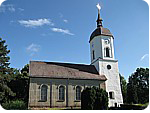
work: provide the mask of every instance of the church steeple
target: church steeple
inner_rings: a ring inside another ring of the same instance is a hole
[[[97,21],[97,27],[102,27],[102,19],[100,17],[100,10],[101,8],[99,4],[96,5],[98,9],[98,17],[96,23]]]
[[[92,33],[90,37],[89,43],[90,41],[91,43],[91,41],[94,37],[102,35],[100,36],[110,36],[114,38],[110,31],[109,30],[109,29],[103,27],[102,23],[102,19],[100,17],[100,10],[101,8],[99,4],[96,5],[98,9],[98,17],[96,23],[97,21],[97,27]]]
[[[92,64],[100,59],[115,60],[114,55],[113,39],[113,36],[109,30],[109,29],[103,27],[102,24],[102,19],[100,17],[100,10],[101,8],[99,4],[95,5],[97,6],[98,10],[97,27],[92,33],[90,37],[90,42],[89,40],[91,47],[91,64]]]
[[[101,75],[105,75],[107,79],[106,83],[105,81],[106,90],[108,93],[110,98],[109,99],[109,107],[114,106],[120,106],[120,104],[123,104],[123,100],[122,95],[120,84],[120,80],[118,66],[118,62],[116,58],[115,60],[114,51],[114,38],[109,29],[103,27],[102,24],[102,20],[100,17],[100,10],[101,8],[99,4],[97,4],[98,12],[98,17],[96,23],[97,21],[97,27],[92,33],[90,37],[90,42],[89,40],[90,46],[90,51],[91,61],[91,65],[94,65],[96,69],[99,73],[100,77]]]

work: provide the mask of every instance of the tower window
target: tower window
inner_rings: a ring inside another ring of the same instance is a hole
[[[110,54],[108,46],[105,51],[106,51],[106,57],[110,57]]]
[[[95,53],[93,49],[92,53],[93,61],[95,58]]]
[[[107,69],[111,70],[109,69],[111,69],[111,65],[107,65]]]
[[[109,92],[109,97],[110,99],[114,99],[114,92]]]

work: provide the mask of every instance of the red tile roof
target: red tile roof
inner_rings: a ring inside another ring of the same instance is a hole
[[[29,69],[30,75],[30,77],[41,77],[58,78],[62,78],[79,79],[87,79],[102,80],[106,80],[106,77],[103,75],[99,75],[99,74],[96,69],[95,66],[91,65],[78,64],[64,63],[48,62],[34,61],[30,61]]]

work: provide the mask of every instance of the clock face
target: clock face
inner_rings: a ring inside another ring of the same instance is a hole
[[[105,44],[109,44],[110,43],[109,39],[105,39],[104,42],[105,40]]]

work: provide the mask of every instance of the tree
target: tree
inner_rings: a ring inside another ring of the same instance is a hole
[[[5,45],[5,40],[2,40],[0,37],[0,103],[6,102],[9,98],[10,97],[15,95],[7,85],[7,84],[12,78],[11,76],[12,72],[12,68],[9,67],[10,62],[9,64],[10,57],[8,55],[10,51],[11,50],[7,50],[7,45]]]
[[[21,73],[23,78],[29,78],[29,64],[27,64],[22,68]]]
[[[138,103],[137,90],[136,86],[137,88],[137,86],[134,85],[132,81],[131,77],[129,77],[129,83],[127,85],[127,103],[128,103],[132,104],[130,103],[137,104]]]
[[[137,72],[135,72],[129,77],[129,81],[127,85],[127,97],[128,103],[139,103],[143,104],[147,102],[149,102],[149,69],[147,68],[137,68],[136,71]]]
[[[120,81],[121,88],[123,99],[123,103],[126,103],[127,101],[127,83],[124,77],[122,76],[121,75],[122,74],[118,74],[120,75]]]
[[[97,110],[104,110],[108,109],[108,94],[105,90],[97,88],[95,88],[96,92],[96,97],[94,105],[94,109]]]
[[[9,103],[10,101],[14,101],[14,102],[19,99],[21,101],[25,101],[23,102],[27,105],[28,100],[29,78],[29,66],[28,64],[23,67],[21,71],[17,69],[11,68],[9,66],[10,63],[9,62],[10,57],[8,55],[10,51],[11,50],[7,50],[7,45],[5,45],[5,40],[2,40],[0,37],[0,103],[1,105],[5,105]]]
[[[93,109],[95,101],[96,95],[96,91],[92,88],[88,88],[88,87],[84,90],[83,91],[81,94],[81,109],[88,109],[86,110],[90,109],[89,110]]]
[[[108,94],[105,90],[94,87],[90,88],[88,88],[84,89],[82,93],[81,94],[81,109],[87,109],[85,110],[89,109],[90,110],[95,109],[99,110],[97,109],[108,109]]]
[[[29,64],[25,65],[21,70],[22,71],[15,69],[13,70],[14,74],[13,72],[14,76],[14,79],[9,82],[8,85],[12,90],[12,91],[16,93],[16,96],[12,99],[18,99],[22,100],[27,103],[28,102],[28,98],[29,84]]]

